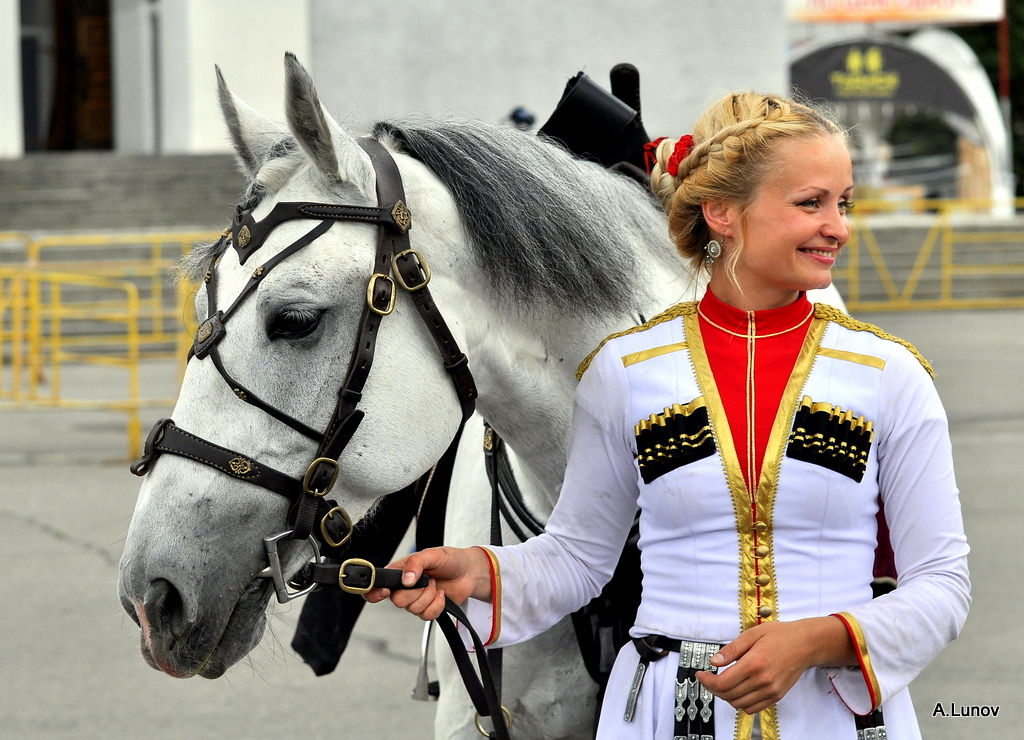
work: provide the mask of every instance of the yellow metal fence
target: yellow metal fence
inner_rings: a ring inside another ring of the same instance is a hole
[[[140,363],[145,360],[172,357],[183,358],[194,329],[194,315],[186,305],[193,286],[173,280],[176,262],[196,242],[217,238],[213,232],[62,236],[33,239],[23,234],[0,233],[5,259],[0,266],[0,355],[3,359],[3,371],[0,375],[0,408],[22,408],[29,405],[122,412],[127,414],[128,456],[137,456],[141,450],[140,409],[173,405],[174,399],[144,397],[140,390]],[[64,372],[70,365],[80,372],[84,368],[116,369],[113,378],[106,372],[101,381],[88,384],[94,393],[100,387],[102,397],[83,397],[81,388],[65,388]]]
[[[182,364],[196,326],[190,298],[195,286],[174,280],[173,268],[193,243],[217,239],[215,232],[191,232],[31,237],[23,232],[0,233],[0,353],[3,363],[0,379],[0,409],[31,405],[108,410],[127,413],[128,454],[135,457],[141,449],[140,409],[173,404],[173,399],[143,398],[140,392],[139,363],[154,358],[177,357]],[[833,274],[851,312],[891,310],[1024,307],[1024,218],[1014,215],[999,219],[984,216],[990,204],[978,201],[915,201],[899,204],[861,200],[851,216],[852,235]],[[83,398],[63,386],[63,367],[115,367],[124,378],[102,398]],[[1015,203],[1016,214],[1024,211],[1024,200]]]
[[[909,220],[900,221],[896,203],[882,201],[859,202],[851,216],[852,233],[833,275],[850,311],[962,309],[1024,307],[1024,220],[1020,215],[1024,207],[1024,198],[1015,202],[1014,214],[996,218],[987,215],[991,203],[977,200],[919,200],[900,205]],[[883,230],[890,241],[882,248],[875,232]],[[903,231],[904,239],[894,238]]]

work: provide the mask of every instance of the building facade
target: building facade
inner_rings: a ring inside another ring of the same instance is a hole
[[[0,157],[20,157],[27,150],[108,149],[118,153],[211,153],[229,150],[216,100],[214,67],[218,64],[236,95],[275,121],[283,119],[283,53],[293,51],[313,74],[324,103],[341,122],[358,130],[377,120],[406,113],[501,120],[521,105],[543,122],[556,105],[565,82],[581,69],[607,88],[609,69],[619,62],[632,62],[641,72],[644,121],[651,135],[677,135],[687,130],[700,110],[727,89],[753,89],[784,92],[788,83],[787,35],[783,1],[709,0],[681,3],[670,0],[497,0],[488,4],[459,0],[412,0],[402,3],[339,3],[334,0],[0,0]]]

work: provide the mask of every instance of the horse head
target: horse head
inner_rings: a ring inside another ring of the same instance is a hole
[[[287,530],[296,513],[294,503],[246,477],[254,470],[276,469],[283,480],[302,481],[337,413],[339,392],[351,374],[357,342],[366,342],[364,313],[369,302],[377,313],[390,312],[372,327],[372,367],[357,392],[358,418],[346,422],[350,440],[341,447],[331,497],[357,518],[381,496],[410,485],[442,455],[456,433],[465,412],[436,346],[416,310],[386,270],[377,265],[379,225],[327,218],[315,209],[277,221],[283,204],[345,204],[357,213],[376,211],[378,180],[370,154],[342,129],[321,104],[309,76],[293,56],[286,56],[288,128],[272,123],[235,97],[218,74],[221,107],[239,165],[249,180],[230,238],[194,251],[182,266],[189,275],[209,275],[195,298],[200,327],[170,424],[158,427],[147,446],[148,462],[120,566],[119,593],[123,606],[142,629],[142,651],[147,663],[171,675],[217,677],[254,647],[262,636],[273,580],[259,576],[268,565],[263,538]],[[414,221],[413,244],[424,253],[436,252],[434,241],[459,239],[456,208],[422,164],[403,157],[402,172]],[[314,549],[305,538],[285,538],[280,555],[286,579],[308,561]],[[172,431],[182,443],[174,453],[156,456]],[[448,294],[443,276],[432,285],[436,294]],[[463,334],[457,321],[450,325],[456,342]]]

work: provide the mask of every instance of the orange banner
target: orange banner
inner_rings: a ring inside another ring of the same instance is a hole
[[[786,0],[787,17],[792,21],[813,22],[857,22],[968,23],[993,22],[1001,20],[1005,14],[1004,0]]]

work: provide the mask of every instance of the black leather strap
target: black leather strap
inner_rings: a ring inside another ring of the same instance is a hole
[[[403,573],[400,569],[378,568],[370,564],[346,562],[340,563],[325,563],[309,564],[306,583],[316,583],[328,586],[339,586],[344,590],[351,592],[368,591],[372,589],[384,588],[395,590],[425,588],[429,583],[429,577],[424,575],[412,586],[403,585],[401,579]]]
[[[236,396],[241,400],[260,409],[279,421],[318,443],[324,441],[324,435],[318,431],[262,400],[252,391],[231,376],[223,365],[218,352],[213,348],[209,355],[217,370]]]
[[[144,475],[159,455],[165,453],[185,457],[215,468],[237,479],[247,481],[280,494],[294,501],[299,499],[302,489],[302,482],[233,450],[216,445],[177,427],[171,419],[161,419],[151,432],[146,444],[142,458],[131,466],[131,471],[137,475]]]
[[[464,420],[472,415],[478,394],[473,377],[469,370],[467,357],[461,350],[432,298],[426,280],[426,270],[417,252],[410,250],[402,250],[396,258],[394,264],[395,271],[401,278],[401,282],[410,295],[442,357],[445,369],[452,378],[463,408]]]
[[[298,218],[325,220],[339,220],[363,222],[383,226],[395,231],[407,230],[408,226],[404,228],[395,220],[394,201],[387,201],[377,206],[364,206],[325,204],[306,202],[279,202],[269,214],[259,221],[255,221],[251,212],[237,210],[232,226],[232,243],[239,256],[240,264],[244,264],[263,244],[270,232],[282,222]]]
[[[633,638],[632,642],[636,648],[642,660],[648,662],[655,662],[666,656],[671,652],[678,652],[682,641],[678,639],[674,639],[658,635],[653,635],[640,638]]]
[[[490,717],[494,730],[488,737],[498,740],[509,740],[509,731],[503,710],[497,694],[494,680],[488,660],[487,653],[479,636],[462,610],[447,597],[445,612],[436,620],[449,645],[468,693],[480,717]],[[464,643],[452,619],[462,624],[470,635],[477,658],[480,676],[474,670]]]
[[[522,492],[514,476],[508,456],[507,447],[500,435],[485,420],[484,425],[484,445],[485,467],[491,487],[492,501],[496,503],[501,515],[520,541],[524,541],[545,531],[544,525],[527,508]],[[492,519],[492,538],[494,530],[494,524]]]

